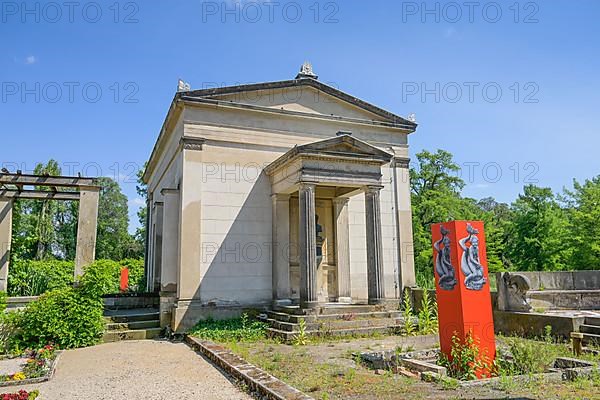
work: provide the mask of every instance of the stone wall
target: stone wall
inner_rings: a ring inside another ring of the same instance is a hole
[[[499,309],[504,311],[557,310],[600,310],[600,271],[569,271],[565,272],[522,272],[498,273],[497,279],[500,296]]]

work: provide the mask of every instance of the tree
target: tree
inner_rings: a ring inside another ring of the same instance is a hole
[[[140,251],[136,247],[132,237],[128,232],[129,217],[128,216],[128,201],[126,196],[122,192],[118,183],[110,178],[103,177],[98,179],[98,183],[101,187],[99,200],[98,229],[96,248],[96,259],[104,259],[119,260],[137,255]]]
[[[146,241],[147,206],[143,205],[140,208],[137,213],[138,219],[140,226],[141,227],[137,228],[134,236],[136,241],[141,248],[145,250]],[[147,161],[143,168],[138,171],[137,176],[137,181],[136,190],[138,195],[143,199],[145,204],[147,201],[147,186],[143,179],[143,175],[145,170],[147,166]]]
[[[43,200],[16,200],[14,204],[14,211],[12,249],[12,259],[17,258],[43,260],[58,258],[66,259],[74,257],[75,240],[71,233],[76,231],[77,209],[77,202],[67,201]],[[51,159],[46,164],[38,163],[34,169],[33,173],[39,175],[51,175],[56,176],[61,174],[60,166],[55,160]],[[53,189],[45,187],[35,187],[36,190],[48,191]]]
[[[512,222],[508,232],[509,236],[508,251],[515,269],[527,271],[556,271],[564,269],[568,266],[567,262],[569,250],[567,242],[567,233],[568,223],[565,212],[560,207],[550,188],[542,188],[532,185],[524,186],[524,193],[520,195],[511,207],[513,215]]]
[[[460,219],[478,219],[482,213],[474,200],[462,198],[459,193],[465,185],[462,179],[458,176],[459,166],[454,163],[452,155],[448,152],[443,150],[437,150],[436,154],[424,151],[417,154],[417,167],[410,170],[411,188],[411,198],[413,214],[413,229],[415,264],[418,284],[424,287],[433,287],[433,273],[431,235],[431,225],[434,223]]]
[[[500,203],[491,197],[487,197],[478,201],[477,206],[483,211],[482,219],[485,225],[485,229],[487,249],[488,268],[490,273],[495,272],[504,271],[510,269],[511,263],[508,257],[506,247],[509,239],[507,232],[511,224],[512,213],[508,204],[504,203]]]
[[[574,187],[572,191],[566,190],[563,198],[567,206],[567,213],[569,224],[567,241],[572,252],[569,267],[573,269],[596,269],[600,268],[600,175],[583,183],[579,183],[576,179],[572,182]]]

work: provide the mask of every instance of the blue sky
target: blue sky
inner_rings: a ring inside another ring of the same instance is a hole
[[[32,169],[35,163],[53,158],[62,163],[63,171],[117,177],[129,199],[133,227],[140,201],[135,192],[135,169],[147,160],[181,76],[195,88],[293,78],[303,60],[310,60],[321,80],[400,115],[416,114],[420,129],[410,137],[411,153],[442,148],[453,153],[468,183],[463,194],[477,198],[492,196],[510,203],[528,181],[560,190],[574,178],[583,179],[598,175],[598,123],[596,119],[600,102],[599,2],[595,0],[515,2],[469,2],[341,1],[153,1],[109,1],[87,2],[4,2],[0,3],[0,121],[0,163],[11,168]]]

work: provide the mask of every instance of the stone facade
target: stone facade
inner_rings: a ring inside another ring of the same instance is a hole
[[[416,130],[416,124],[320,83],[315,77],[299,76],[296,80],[176,93],[143,178],[148,183],[149,203],[147,265],[148,289],[161,292],[161,322],[177,331],[183,331],[202,318],[234,315],[247,307],[268,307],[274,304],[298,304],[307,308],[327,302],[372,302],[397,301],[403,287],[415,286],[408,164],[408,135]]]

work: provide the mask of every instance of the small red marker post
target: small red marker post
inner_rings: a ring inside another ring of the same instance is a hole
[[[442,353],[451,358],[452,338],[456,335],[463,344],[470,334],[479,348],[480,360],[491,366],[496,356],[496,351],[493,318],[483,221],[452,221],[432,225],[432,237],[434,261],[434,270],[438,311],[440,345]],[[478,377],[489,376],[491,371],[486,369],[476,372]]]
[[[121,270],[120,279],[120,290],[121,292],[125,292],[128,290],[128,286],[129,274],[128,268],[124,268]]]

